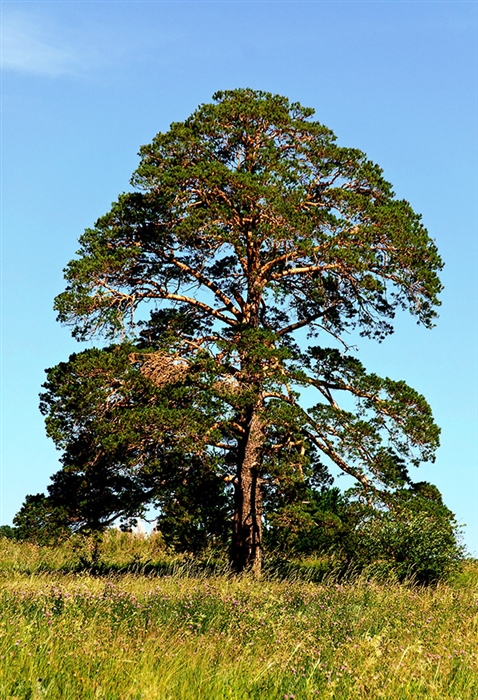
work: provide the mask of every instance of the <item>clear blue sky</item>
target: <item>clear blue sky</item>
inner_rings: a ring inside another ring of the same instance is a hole
[[[461,523],[466,523],[465,540],[470,551],[478,556],[477,335],[478,49],[478,4],[458,1],[319,2],[147,2],[127,0],[122,2],[10,2],[2,1],[2,244],[2,483],[0,523],[9,524],[27,494],[45,490],[50,475],[58,469],[58,454],[45,436],[37,399],[45,370],[81,348],[55,320],[52,299],[63,289],[62,270],[77,250],[77,238],[126,188],[138,161],[137,149],[174,121],[183,120],[218,89],[250,87],[282,94],[316,110],[316,117],[336,132],[340,144],[360,148],[383,168],[399,197],[407,199],[422,216],[445,261],[443,303],[436,329],[427,332],[410,318],[399,317],[396,334],[379,346],[364,340],[359,351],[369,369],[409,383],[427,396],[443,433],[436,464],[424,467],[413,476],[435,482]]]

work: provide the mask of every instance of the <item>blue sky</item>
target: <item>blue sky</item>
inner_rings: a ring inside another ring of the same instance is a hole
[[[407,199],[422,216],[444,259],[442,306],[436,329],[427,332],[406,316],[398,318],[396,334],[380,345],[361,340],[359,354],[370,370],[410,383],[428,398],[443,433],[436,463],[419,469],[413,477],[434,482],[461,523],[466,523],[465,543],[478,556],[478,372],[477,201],[478,183],[478,4],[458,1],[319,2],[162,2],[124,1],[12,2],[2,1],[2,172],[2,462],[0,523],[9,524],[28,493],[44,492],[50,476],[58,469],[58,454],[46,437],[37,401],[45,370],[81,348],[55,320],[52,298],[63,289],[62,269],[75,253],[79,235],[110,207],[111,202],[125,189],[138,161],[138,148],[174,121],[183,120],[218,89],[249,87],[282,94],[316,110],[316,118],[336,132],[339,144],[359,148],[381,166],[399,197]]]

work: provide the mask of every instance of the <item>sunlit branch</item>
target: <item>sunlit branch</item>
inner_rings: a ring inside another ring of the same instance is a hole
[[[270,279],[275,281],[290,276],[306,274],[314,272],[323,272],[327,270],[333,270],[339,268],[338,264],[334,263],[334,264],[313,265],[300,267],[289,268],[279,273],[273,273],[270,277]]]
[[[164,293],[163,298],[175,301],[179,301],[201,309],[212,316],[233,327],[236,325],[236,321],[225,316],[219,311],[214,309],[205,303],[190,297],[184,295],[171,293]]]
[[[240,311],[220,288],[213,282],[197,270],[195,270],[183,262],[172,256],[167,260],[183,271],[188,273],[213,292],[222,302],[229,311],[237,317],[240,315]]]

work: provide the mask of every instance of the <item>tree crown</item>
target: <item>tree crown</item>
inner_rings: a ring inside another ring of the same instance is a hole
[[[313,111],[279,96],[248,90],[216,92],[214,104],[203,105],[183,123],[173,123],[167,133],[158,134],[150,145],[142,147],[140,164],[131,181],[137,191],[121,195],[110,211],[80,238],[79,257],[66,267],[67,290],[55,300],[60,320],[72,324],[74,334],[81,339],[101,330],[113,336],[131,321],[137,308],[153,300],[188,306],[202,322],[213,321],[229,329],[257,325],[282,337],[305,325],[309,331],[325,330],[334,335],[359,325],[363,334],[381,338],[392,331],[392,321],[397,305],[409,309],[424,325],[432,324],[441,287],[437,274],[442,265],[435,246],[408,202],[395,199],[390,184],[383,179],[382,171],[359,150],[337,146],[333,132],[312,119]]]

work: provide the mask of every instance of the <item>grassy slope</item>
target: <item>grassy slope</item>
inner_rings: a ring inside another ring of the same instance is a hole
[[[51,551],[0,541],[0,698],[89,700],[97,697],[109,700],[195,700],[309,698],[354,700],[358,698],[387,698],[391,700],[476,700],[478,696],[478,565],[470,563],[454,583],[427,589],[361,582],[345,585],[320,585],[298,581],[265,581],[257,583],[249,579],[170,577],[148,577],[136,575],[97,577],[83,574],[38,571],[66,564],[64,550]]]

